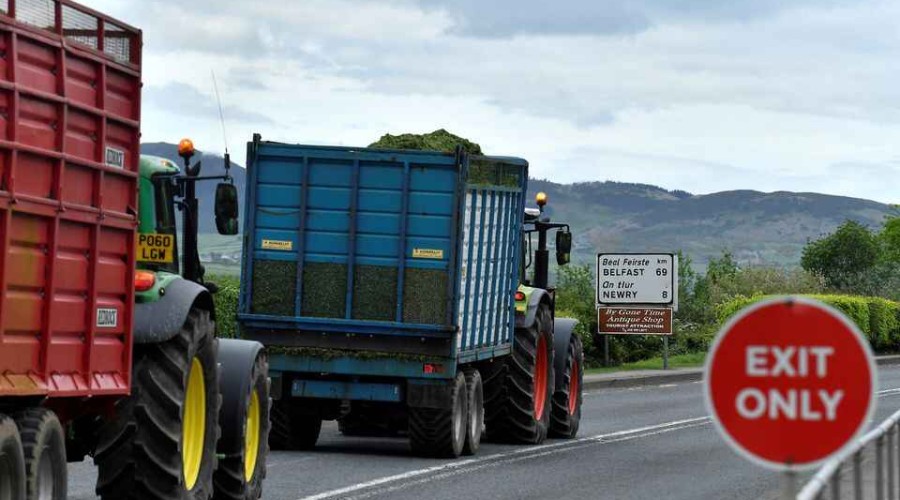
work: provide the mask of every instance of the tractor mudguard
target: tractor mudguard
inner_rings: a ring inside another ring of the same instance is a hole
[[[218,346],[218,361],[220,369],[220,392],[222,396],[222,406],[220,412],[220,425],[223,431],[217,448],[219,453],[232,454],[240,453],[244,446],[243,434],[239,432],[227,432],[228,429],[235,430],[242,429],[246,418],[243,400],[249,394],[253,371],[257,357],[263,346],[259,342],[234,339],[219,339]]]
[[[177,279],[164,288],[164,292],[158,300],[153,302],[137,303],[134,310],[134,344],[149,344],[167,341],[177,335],[184,324],[191,309],[195,306],[210,312],[211,318],[215,321],[215,311],[211,295],[206,288],[198,284],[182,279]]]
[[[578,323],[576,319],[568,318],[554,318],[554,365],[556,386],[556,390],[562,389],[561,384],[565,383],[566,358],[569,351],[569,344],[571,337],[574,333],[575,327]]]
[[[527,308],[524,314],[516,314],[516,328],[529,328],[534,322],[538,306],[542,300],[547,300],[549,304],[549,294],[544,289],[534,289],[534,291],[530,294]]]

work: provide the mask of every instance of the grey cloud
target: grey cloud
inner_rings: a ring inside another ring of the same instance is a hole
[[[490,38],[500,38],[525,34],[596,34],[615,35],[641,32],[650,26],[650,21],[644,13],[635,9],[627,2],[588,1],[580,2],[570,8],[561,7],[558,2],[550,2],[542,0],[501,0],[493,1],[471,0],[452,0],[438,4],[426,0],[423,4],[426,8],[438,5],[457,21],[455,33]]]
[[[564,0],[552,2],[544,0],[450,0],[439,2],[431,0],[418,0],[423,9],[444,10],[458,23],[451,31],[455,34],[485,38],[503,38],[529,34],[542,35],[623,35],[640,33],[654,26],[675,20],[693,22],[750,21],[770,16],[789,9],[808,6],[824,7],[850,2],[851,0],[596,0]]]
[[[174,82],[161,86],[149,86],[145,88],[143,94],[144,104],[155,107],[161,110],[178,114],[187,113],[194,117],[203,117],[219,120],[219,110],[215,99],[200,92],[192,86],[181,83]],[[276,124],[271,119],[259,113],[232,106],[223,105],[226,120],[235,120],[263,125],[272,125]]]
[[[885,203],[897,203],[898,197],[886,179],[892,179],[900,173],[900,168],[893,159],[883,162],[863,160],[848,160],[831,163],[822,166],[821,171],[814,174],[800,174],[782,170],[773,176],[796,191],[817,192],[876,200]]]
[[[674,168],[683,168],[688,167],[719,175],[736,177],[757,175],[756,171],[751,170],[726,163],[710,161],[694,158],[669,155],[650,152],[637,152],[605,147],[578,147],[571,150],[571,158],[611,158],[657,162],[668,165]]]
[[[255,75],[252,71],[248,71],[242,68],[232,68],[224,77],[225,85],[247,91],[267,91],[269,87],[263,80]],[[216,75],[220,78],[223,76]]]

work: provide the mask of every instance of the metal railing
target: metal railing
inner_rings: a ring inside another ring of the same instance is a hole
[[[839,456],[827,462],[806,484],[797,496],[797,500],[839,500],[843,498],[889,500],[900,499],[900,410],[866,434]]]
[[[72,0],[0,0],[0,22],[5,18],[11,18],[30,26],[61,35],[66,39],[80,44],[102,53],[120,63],[130,63],[136,66],[140,66],[141,35],[140,30],[79,4]]]

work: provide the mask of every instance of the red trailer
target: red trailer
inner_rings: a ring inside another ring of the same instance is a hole
[[[44,464],[33,463],[36,446],[64,447],[60,433],[80,417],[110,413],[116,400],[130,391],[131,375],[134,255],[140,132],[141,31],[69,1],[0,0],[0,414],[0,495],[1,499],[36,498],[36,488],[50,489],[55,499],[64,490],[66,458],[45,453]],[[17,468],[24,479],[27,468],[49,467],[50,471],[30,476],[25,492],[15,477]],[[24,461],[16,457],[14,441],[21,441]]]
[[[141,31],[69,0],[0,0],[0,500],[66,497],[66,462],[92,454],[100,469],[97,493],[104,498],[207,499],[215,492],[225,498],[258,499],[265,470],[268,413],[265,357],[260,344],[215,339],[215,312],[209,285],[199,276],[179,276],[178,262],[165,266],[136,262],[139,195],[174,212],[175,187],[194,182],[172,163],[145,172],[143,164],[157,165],[160,159],[140,161]],[[152,211],[144,214],[153,232],[163,225],[153,222]]]
[[[127,395],[130,386],[131,324],[134,307],[134,247],[137,216],[141,67],[140,63],[141,31],[67,1],[19,0],[0,7],[0,67],[0,319],[0,395],[54,397],[48,404],[64,415],[76,397]]]

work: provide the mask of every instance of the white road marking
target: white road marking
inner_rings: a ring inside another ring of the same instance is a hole
[[[437,466],[410,471],[365,482],[301,498],[300,500],[321,500],[338,497],[346,497],[352,493],[374,487],[433,474],[438,478],[451,471],[465,471],[476,470],[491,465],[505,463],[537,457],[601,442],[614,442],[659,434],[710,423],[709,417],[699,417],[690,419],[668,422],[661,424],[603,434],[545,445],[518,449],[479,458],[461,460]],[[428,481],[436,479],[429,477]]]

